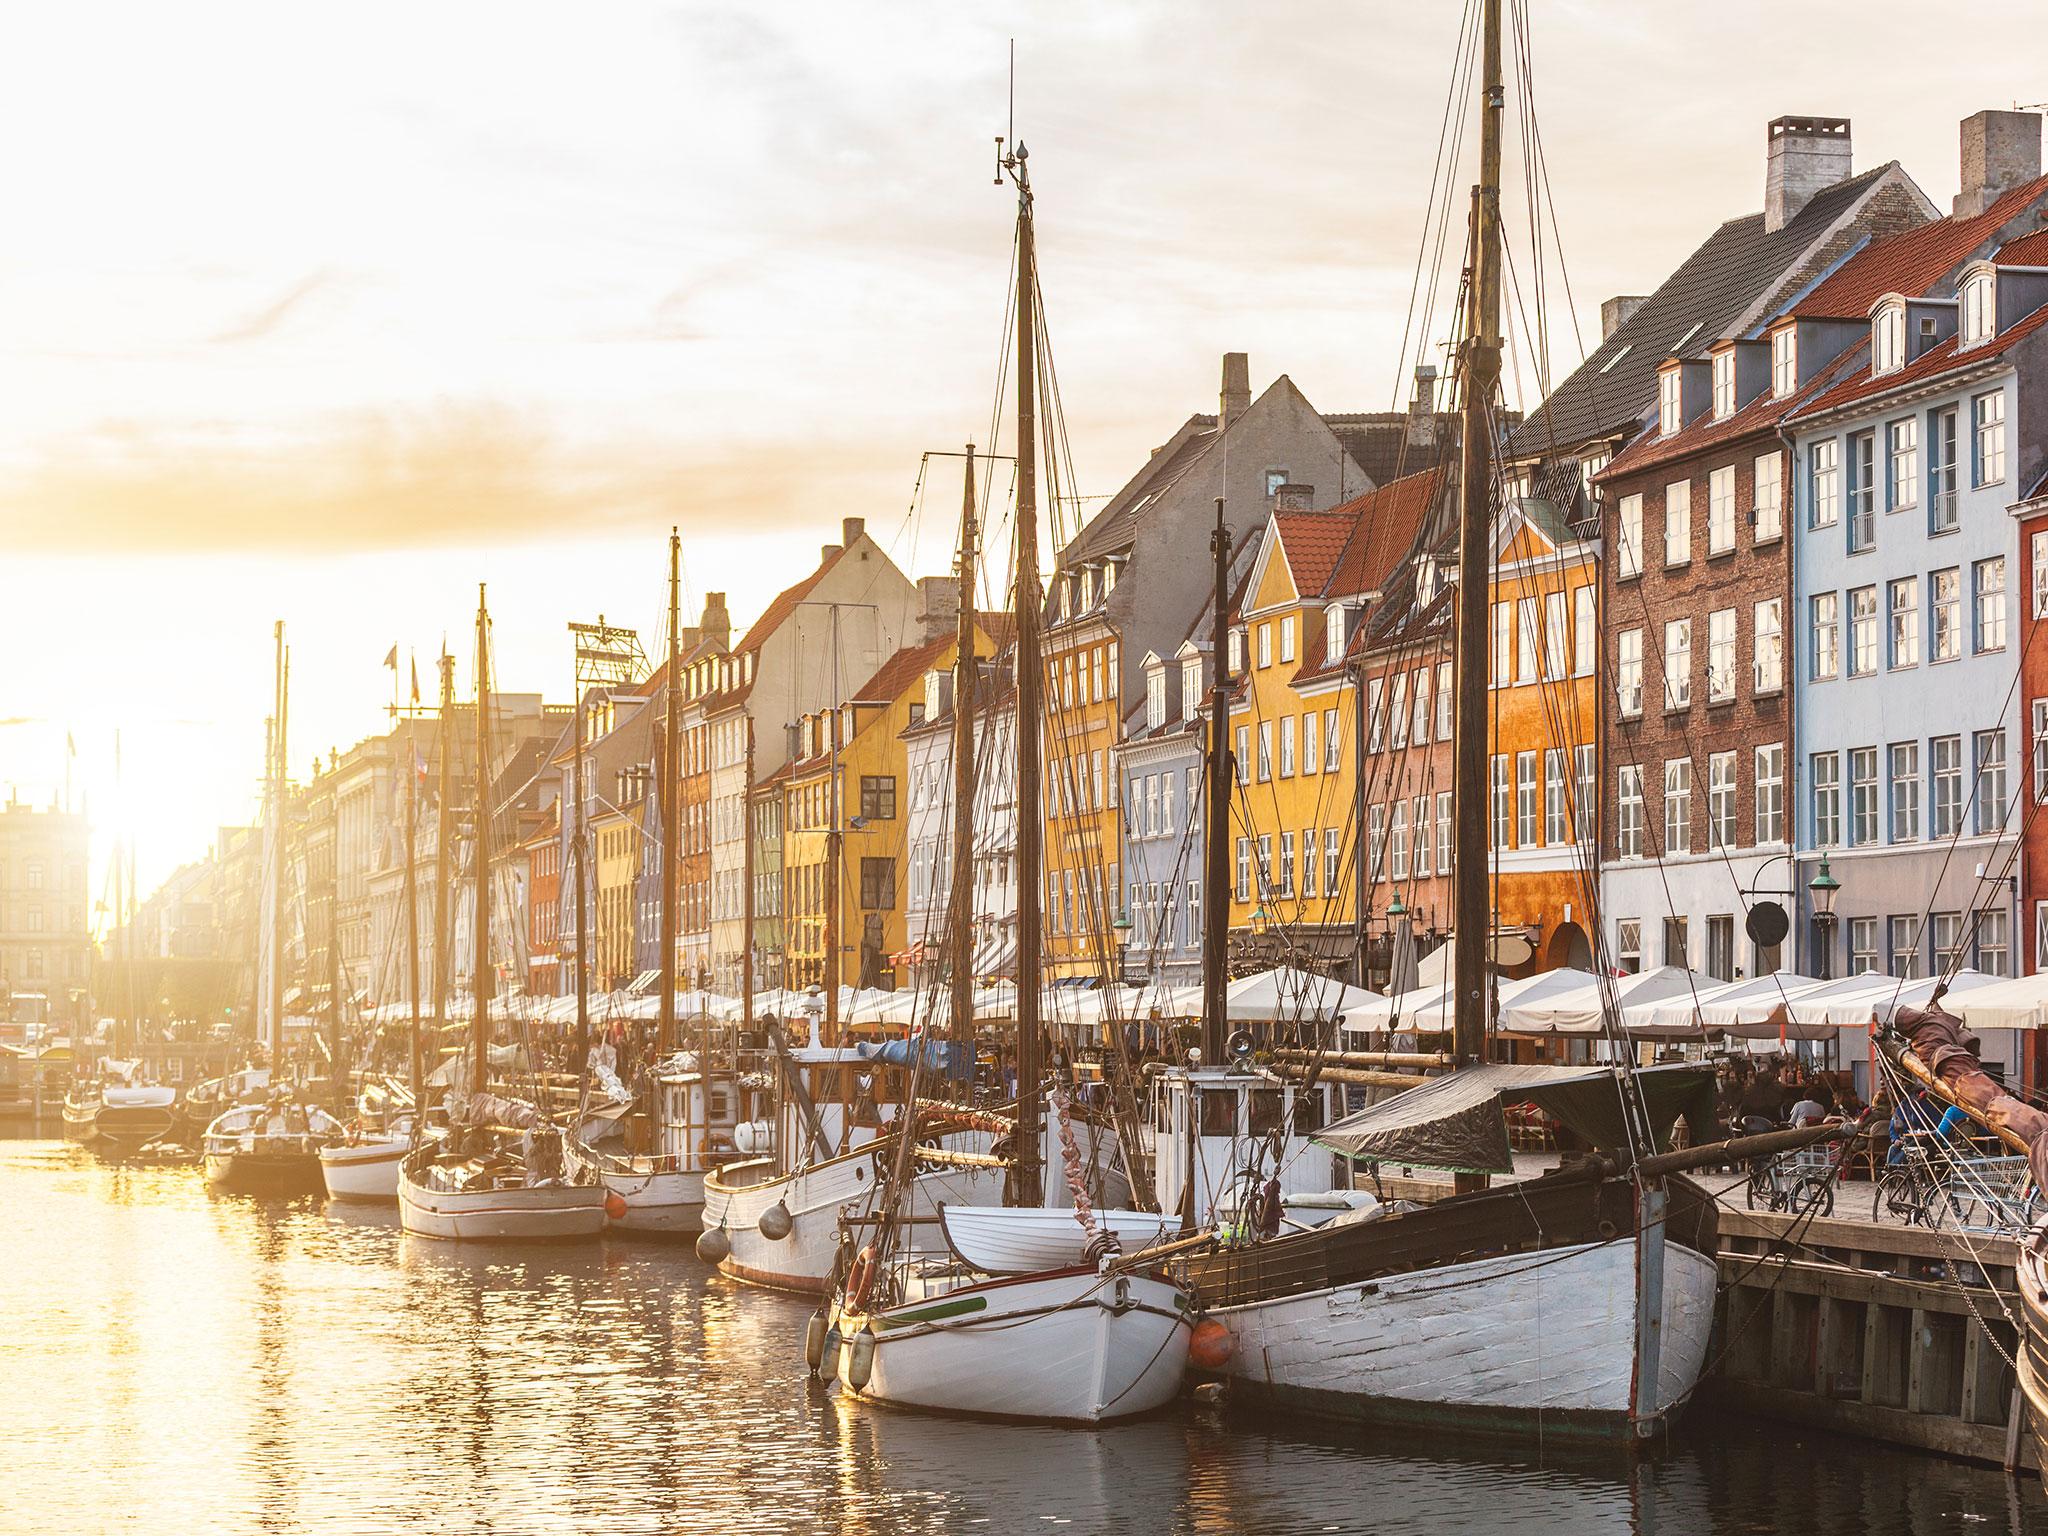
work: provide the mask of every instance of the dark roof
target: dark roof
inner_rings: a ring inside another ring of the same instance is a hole
[[[1991,245],[2000,230],[2048,194],[2048,177],[2042,177],[2004,194],[1980,215],[1970,219],[1941,218],[1865,247],[1792,307],[1791,314],[1802,318],[1865,319],[1878,299],[1893,292],[1915,297],[1934,295],[1963,263]]]
[[[1511,452],[1518,457],[1542,456],[1630,428],[1655,399],[1657,368],[1682,344],[1701,348],[1720,337],[1819,237],[1897,164],[1889,162],[1818,192],[1783,229],[1767,232],[1762,212],[1724,222],[1565,380],[1511,437]]]
[[[1077,565],[1099,555],[1123,551],[1133,543],[1141,513],[1197,465],[1209,447],[1218,440],[1215,415],[1193,415],[1150,458],[1145,466],[1096,513],[1059,555],[1061,565]]]
[[[1374,486],[1383,486],[1421,469],[1438,458],[1440,447],[1456,444],[1459,420],[1455,413],[1386,412],[1324,415],[1323,420]]]

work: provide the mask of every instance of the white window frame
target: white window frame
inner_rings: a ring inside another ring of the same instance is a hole
[[[1709,556],[1732,553],[1736,545],[1735,488],[1735,469],[1731,464],[1711,469],[1709,476]]]
[[[1617,578],[1624,579],[1640,577],[1643,567],[1643,497],[1641,493],[1631,493],[1620,498],[1617,507]]]
[[[1756,457],[1753,467],[1753,520],[1755,542],[1760,543],[1783,537],[1783,459],[1781,453],[1774,451]]]
[[[1689,564],[1691,557],[1691,481],[1687,479],[1667,483],[1665,497],[1663,563],[1668,568]]]
[[[1709,615],[1709,639],[1707,655],[1707,696],[1710,703],[1732,701],[1737,695],[1736,672],[1737,625],[1736,609],[1712,610]]]

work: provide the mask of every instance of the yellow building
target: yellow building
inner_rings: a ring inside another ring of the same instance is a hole
[[[953,667],[957,640],[951,635],[899,651],[839,708],[802,717],[791,760],[778,776],[783,813],[783,918],[789,987],[825,985],[827,909],[832,902],[832,841],[839,842],[840,879],[835,915],[839,986],[893,989],[899,980],[893,957],[906,947],[907,850],[907,754],[901,733],[922,719],[925,674]],[[995,648],[985,629],[977,629],[977,653],[991,656]]]
[[[594,880],[593,986],[613,990],[627,986],[634,978],[635,939],[634,899],[642,862],[642,835],[634,810],[607,805],[591,816],[588,829]]]
[[[1043,691],[1044,892],[1043,907],[1045,977],[1104,975],[1114,970],[1118,959],[1112,925],[1119,915],[1121,820],[1114,750],[1121,739],[1120,648],[1114,631],[1095,605],[1113,587],[1118,561],[1084,573],[1077,614],[1059,608],[1045,639],[1047,669]],[[1056,588],[1066,605],[1069,584]]]

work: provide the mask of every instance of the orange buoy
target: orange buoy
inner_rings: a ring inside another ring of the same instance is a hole
[[[1195,1326],[1191,1334],[1188,1348],[1191,1363],[1200,1368],[1212,1370],[1221,1369],[1235,1354],[1235,1343],[1226,1325],[1213,1318],[1205,1318]]]
[[[614,1191],[607,1191],[604,1206],[607,1217],[614,1222],[624,1219],[628,1212],[628,1204],[623,1196]]]

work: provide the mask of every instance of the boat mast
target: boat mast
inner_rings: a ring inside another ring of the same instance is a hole
[[[112,849],[113,871],[112,936],[118,936],[117,964],[119,977],[118,992],[120,1001],[116,1009],[110,1054],[120,1060],[124,1041],[130,1031],[129,1013],[132,1005],[132,967],[129,963],[131,937],[126,928],[123,911],[123,870],[124,854],[122,840],[117,830]],[[121,788],[122,774],[120,730],[116,728],[114,743],[114,763],[117,813],[121,806]]]
[[[750,1033],[753,1027],[753,998],[756,984],[754,954],[756,913],[755,906],[756,853],[751,794],[755,781],[753,724],[751,714],[742,712],[741,723],[744,741],[744,774],[747,790],[743,803],[743,927],[741,957],[741,997],[742,1027]],[[708,1070],[708,1050],[699,1070]]]
[[[480,583],[476,633],[476,759],[474,769],[475,799],[475,896],[472,1030],[475,1055],[474,1092],[482,1093],[488,1086],[488,1006],[492,992],[489,943],[490,929],[490,788],[488,710],[489,671],[487,614],[484,585]]]
[[[663,1059],[676,1044],[675,991],[676,906],[678,885],[676,825],[679,809],[677,712],[679,708],[679,531],[672,527],[669,545],[669,639],[659,760],[661,778],[656,802],[661,821],[660,967],[660,994],[656,1056]]]
[[[1491,924],[1486,891],[1489,831],[1486,695],[1488,668],[1487,598],[1492,519],[1492,413],[1500,369],[1500,172],[1502,99],[1500,0],[1483,0],[1480,184],[1473,191],[1473,259],[1468,328],[1463,344],[1457,651],[1457,708],[1453,792],[1458,826],[1455,861],[1454,1054],[1458,1066],[1484,1060],[1487,1048],[1488,956]],[[1461,1183],[1483,1184],[1483,1180],[1461,1175]]]
[[[584,780],[585,728],[586,703],[581,665],[575,668],[574,699],[574,737],[572,779],[575,819],[570,845],[571,883],[576,909],[575,1021],[576,1025],[574,1070],[579,1077],[587,1070],[589,1013],[588,982],[588,909],[585,893],[587,810]]]
[[[959,556],[959,607],[955,666],[953,739],[950,1002],[951,1036],[955,1050],[970,1053],[969,1075],[961,1083],[961,1097],[971,1100],[973,1089],[971,1057],[976,1042],[972,1008],[974,786],[975,782],[974,715],[978,665],[975,638],[975,582],[977,563],[977,532],[974,482],[975,445],[966,444]]]
[[[838,1046],[840,966],[839,961],[840,891],[843,878],[843,854],[840,830],[841,811],[839,742],[842,713],[840,702],[833,702],[826,713],[829,750],[826,845],[827,871],[826,905],[823,915],[823,941],[822,974],[825,997],[825,1044]],[[835,602],[829,611],[832,664],[831,700],[841,700],[839,657],[839,607]],[[840,1151],[844,1151],[849,1128],[842,1124]],[[842,1096],[844,1100],[844,1076],[841,1072]]]
[[[437,839],[434,902],[433,1017],[436,1028],[437,1055],[447,1018],[447,1006],[452,972],[451,867],[453,773],[451,736],[454,714],[454,659],[447,651],[445,634],[439,663],[440,699],[437,733],[438,775]]]
[[[1225,517],[1225,497],[1215,498],[1216,519],[1211,538],[1214,573],[1212,628],[1212,679],[1206,765],[1208,800],[1204,853],[1203,1006],[1202,1052],[1205,1065],[1220,1065],[1225,1055],[1228,904],[1228,829],[1232,774],[1228,744],[1228,703],[1231,680],[1228,667],[1229,573],[1231,538]]]
[[[1040,715],[1043,672],[1037,532],[1035,240],[1026,148],[1021,141],[999,162],[1018,188],[1016,330],[1017,396],[1015,459],[1018,477],[1015,580],[1017,725],[1017,866],[1018,872],[1017,1083],[1015,1204],[1031,1208],[1041,1204],[1042,1045],[1041,1030],[1041,880],[1043,839],[1040,750]]]
[[[404,890],[406,907],[407,977],[410,1016],[409,1055],[409,1086],[416,1113],[423,1107],[423,1059],[420,1018],[420,994],[418,952],[417,831],[417,803],[421,765],[418,753],[418,682],[415,662],[412,674],[414,711],[409,726],[406,772],[406,856]],[[334,921],[330,921],[330,948],[338,942],[338,886]]]
[[[283,783],[287,736],[288,663],[284,640],[284,623],[280,620],[274,626],[274,722],[266,791],[269,846],[265,863],[265,905],[271,933],[261,985],[265,1013],[260,1041],[271,1053],[273,1069],[279,1065],[275,1055],[282,1046],[283,969],[281,955],[284,933],[283,867],[284,859]]]

